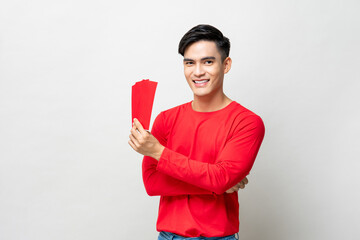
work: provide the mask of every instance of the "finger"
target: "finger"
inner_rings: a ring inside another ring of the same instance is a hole
[[[136,147],[132,141],[130,140],[129,139],[128,143],[136,152]]]
[[[140,145],[137,139],[131,134],[130,133],[129,137],[131,141],[136,148],[138,148]]]
[[[227,193],[232,193],[239,190],[238,189],[236,186],[233,187],[227,190]]]
[[[134,138],[136,138],[138,140],[142,137],[141,133],[137,130],[135,126],[134,125],[130,131]]]
[[[246,188],[245,187],[245,183],[244,185],[241,181],[239,188],[242,189]]]
[[[139,130],[142,135],[146,134],[147,133],[146,131],[138,120],[139,119],[134,118],[134,123],[135,127]]]
[[[246,176],[242,181],[244,184],[248,184],[248,180]]]
[[[227,190],[226,193],[233,193],[234,192],[233,188],[231,188]]]

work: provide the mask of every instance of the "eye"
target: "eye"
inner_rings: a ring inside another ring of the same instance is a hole
[[[205,63],[206,65],[210,65],[214,62],[211,60],[206,60]]]
[[[194,64],[192,63],[194,62],[188,61],[184,63],[186,66],[190,66]]]

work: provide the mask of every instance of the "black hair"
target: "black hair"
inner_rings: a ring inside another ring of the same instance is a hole
[[[221,55],[223,61],[229,56],[230,48],[230,42],[228,38],[223,35],[221,31],[214,27],[210,25],[201,24],[194,27],[187,32],[182,38],[179,43],[178,52],[180,54],[183,56],[187,47],[194,43],[202,40],[215,42],[216,45]]]

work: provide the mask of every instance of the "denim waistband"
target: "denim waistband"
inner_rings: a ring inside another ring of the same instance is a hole
[[[192,240],[234,240],[239,239],[235,237],[236,235],[236,234],[228,236],[222,237],[192,237],[188,238],[180,236],[170,232],[166,232],[162,231],[163,232],[160,232],[158,240],[187,240],[185,239]]]

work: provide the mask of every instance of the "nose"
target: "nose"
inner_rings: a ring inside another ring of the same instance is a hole
[[[202,64],[196,64],[194,71],[194,76],[196,77],[200,77],[204,75],[205,73],[205,72],[202,66],[200,65]]]

